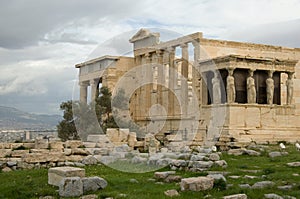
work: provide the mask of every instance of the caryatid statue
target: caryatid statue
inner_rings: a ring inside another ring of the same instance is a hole
[[[267,88],[266,86],[267,100],[267,104],[273,105],[271,104],[273,104],[274,90],[274,81],[272,77],[273,77],[273,71],[268,71],[268,78],[266,80],[266,84]]]
[[[255,81],[253,77],[254,70],[253,72],[253,70],[249,70],[249,77],[247,79],[247,102],[250,103],[256,103],[256,96]]]
[[[291,72],[288,72],[288,78],[286,82],[287,92],[287,103],[288,105],[292,104],[293,92],[293,74],[295,73]]]
[[[228,70],[227,83],[227,103],[234,103],[235,101],[236,95],[235,84],[235,80],[233,76],[234,69],[233,68],[229,68]]]
[[[215,71],[214,74],[214,78],[212,79],[213,91],[213,103],[216,104],[220,104],[221,102],[221,92],[220,81],[218,76],[218,72]]]

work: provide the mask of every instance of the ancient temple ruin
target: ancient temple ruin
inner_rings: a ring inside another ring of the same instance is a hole
[[[150,133],[167,138],[171,142],[183,142],[188,145],[196,145],[213,142],[217,142],[220,146],[235,145],[252,142],[262,143],[282,141],[294,142],[300,139],[300,86],[298,77],[300,72],[300,49],[258,44],[217,40],[204,38],[202,33],[198,32],[168,41],[160,41],[160,34],[142,28],[129,40],[133,45],[134,57],[105,55],[76,65],[79,69],[80,101],[87,103],[87,99],[89,87],[91,92],[91,101],[95,99],[99,86],[106,86],[114,93],[123,88],[128,96],[128,107],[123,116],[133,121]]]

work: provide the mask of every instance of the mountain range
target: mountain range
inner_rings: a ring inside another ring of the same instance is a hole
[[[35,114],[22,111],[15,108],[10,107],[0,106],[0,130],[25,130],[23,129],[32,130],[38,130],[55,129],[59,121],[62,120],[62,116],[58,115],[53,115]]]

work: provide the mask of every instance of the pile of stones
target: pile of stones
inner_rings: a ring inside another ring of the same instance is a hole
[[[88,192],[94,192],[98,190],[103,189],[107,186],[107,181],[102,178],[97,176],[91,177],[85,177],[85,170],[81,168],[73,167],[53,167],[55,168],[50,168],[48,171],[48,184],[56,186],[60,187],[59,188],[59,195],[62,197],[75,197],[80,196]]]

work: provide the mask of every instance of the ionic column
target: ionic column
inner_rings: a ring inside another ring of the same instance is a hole
[[[157,83],[158,83],[157,88],[158,104],[163,104],[162,90],[162,86],[164,83],[164,75],[163,58],[163,54],[161,50],[157,50],[156,52],[157,58],[157,74],[158,72]]]
[[[175,70],[174,66],[175,54],[175,48],[173,47],[171,47],[167,49],[169,53],[169,88],[168,97],[169,101],[168,106],[168,110],[169,116],[174,116],[174,103],[175,101],[173,91],[174,93],[175,87]]]
[[[162,70],[163,70],[162,77],[163,78],[162,82],[164,86],[162,88],[162,105],[165,109],[167,115],[169,115],[168,109],[169,107],[170,102],[169,101],[169,81],[170,83],[169,76],[169,53],[167,49],[164,49],[163,54],[162,61],[163,65]],[[168,64],[168,68],[167,66]]]
[[[202,97],[201,93],[202,83],[200,75],[200,71],[196,70],[199,68],[199,64],[198,62],[200,58],[200,45],[199,41],[196,40],[192,42],[192,44],[194,48],[194,61],[192,71],[192,82],[193,88],[197,89],[195,91],[200,105],[201,103],[202,105]]]
[[[151,55],[148,53],[147,52],[145,56],[146,62],[146,68],[145,75],[145,79],[147,83],[147,85],[145,85],[145,95],[146,107],[147,115],[151,105],[151,94],[153,89],[152,88],[151,83],[153,83],[153,73],[151,61]]]
[[[80,87],[80,102],[85,103],[86,105],[87,101],[87,91],[88,83],[84,82],[81,82],[79,83]]]
[[[90,80],[91,92],[91,102],[94,102],[97,96],[98,97],[97,95],[96,97],[97,92],[98,82],[100,80],[94,79],[92,80]]]
[[[181,103],[182,109],[182,114],[185,115],[187,114],[187,108],[189,100],[188,99],[188,79],[189,67],[189,63],[188,44],[185,43],[180,45],[182,52],[182,60],[181,73],[184,78],[182,79],[181,84],[181,99],[182,105]]]
[[[293,88],[294,90],[293,81],[293,74],[295,73],[291,72],[288,72],[288,78],[286,82],[287,92],[287,105],[288,105],[292,104],[293,94]]]

